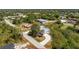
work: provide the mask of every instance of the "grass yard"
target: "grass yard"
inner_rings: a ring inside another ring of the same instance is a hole
[[[66,23],[62,25],[64,26],[61,27],[61,29],[66,29],[68,27],[73,27],[75,25]]]

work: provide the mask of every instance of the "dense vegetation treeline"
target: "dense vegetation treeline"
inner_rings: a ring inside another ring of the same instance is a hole
[[[79,48],[79,32],[76,32],[75,28],[70,26],[69,26],[65,29],[61,29],[61,28],[63,25],[60,27],[60,24],[55,24],[57,23],[52,24],[49,23],[45,25],[51,29],[52,43],[52,48],[57,49],[55,48],[61,49],[59,48],[64,49],[69,49],[73,48],[71,49],[76,48],[76,49]]]
[[[0,47],[6,45],[7,44],[20,42],[20,34],[19,30],[9,26],[4,23],[0,23]]]
[[[46,11],[53,11],[51,10],[58,11],[62,11],[60,12],[65,11],[65,12],[70,11],[75,12],[79,11],[79,9],[0,9],[1,13],[3,11],[11,12],[9,11],[18,12],[26,12],[30,11],[33,12]]]

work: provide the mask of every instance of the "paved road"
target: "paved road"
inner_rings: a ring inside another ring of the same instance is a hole
[[[51,36],[48,34],[44,34],[42,35],[46,38],[41,42],[39,42],[43,45],[45,45],[51,40]]]
[[[23,32],[23,34],[24,38],[25,38],[36,47],[40,49],[45,49],[44,45],[40,44],[40,43],[30,36],[27,34],[30,32]]]
[[[10,21],[5,19],[4,21],[7,22],[5,23],[13,27],[15,27],[17,26],[11,23],[10,22]]]

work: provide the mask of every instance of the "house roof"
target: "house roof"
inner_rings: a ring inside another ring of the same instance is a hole
[[[20,25],[28,27],[32,26],[32,24],[27,23],[23,23]]]
[[[12,44],[8,44],[2,47],[0,47],[0,49],[14,49],[14,46],[16,45]]]
[[[47,22],[47,20],[45,19],[37,19],[38,21],[43,22]]]

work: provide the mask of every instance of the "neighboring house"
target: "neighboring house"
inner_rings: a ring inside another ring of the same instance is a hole
[[[67,22],[72,24],[76,24],[76,23],[78,20],[74,18],[72,18],[67,21]]]
[[[17,16],[25,18],[27,16],[22,13],[16,13]]]
[[[36,13],[38,12],[34,13],[33,14],[37,15],[41,13]]]
[[[49,21],[45,19],[38,19],[36,20],[43,24],[44,24]]]
[[[66,19],[66,17],[64,16],[60,16],[61,19]]]
[[[61,19],[61,23],[65,23],[76,24],[76,23],[78,20],[74,18],[69,18],[71,19],[66,20],[68,19]]]
[[[2,47],[0,47],[0,49],[14,49],[15,45],[13,44],[8,44]]]
[[[52,20],[42,19],[38,19],[36,20],[43,24],[48,23],[54,23],[58,21],[56,20]]]
[[[66,23],[67,21],[68,20],[61,19],[61,23]]]
[[[26,23],[22,23],[20,26],[21,30],[25,30],[23,31],[30,29],[31,29],[32,25],[33,24]]]
[[[17,17],[15,16],[7,16],[8,19],[15,19]]]
[[[67,20],[65,16],[60,16],[61,20],[60,19],[61,23],[67,23]]]

